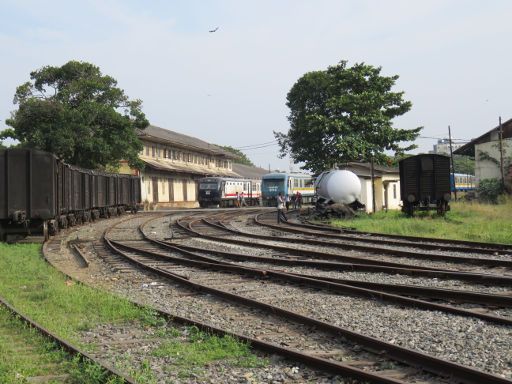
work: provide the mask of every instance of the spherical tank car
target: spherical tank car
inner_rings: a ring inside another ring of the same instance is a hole
[[[343,204],[350,204],[355,202],[359,198],[361,191],[361,184],[359,178],[352,172],[345,170],[332,170],[321,173],[317,178],[315,184],[315,189],[317,197],[317,203],[322,204],[330,204],[334,203]]]

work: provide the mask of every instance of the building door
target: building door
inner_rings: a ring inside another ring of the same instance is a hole
[[[183,179],[183,201],[187,202],[186,201],[188,200],[187,195],[188,180],[187,179]]]
[[[174,179],[170,178],[169,177],[168,182],[169,200],[170,202],[174,201]]]
[[[157,177],[153,177],[152,180],[153,198],[153,202],[155,203],[159,202],[158,197],[158,179]]]

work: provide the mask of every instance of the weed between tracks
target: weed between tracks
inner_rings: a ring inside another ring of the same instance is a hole
[[[230,363],[231,366],[252,368],[265,366],[268,362],[257,357],[251,353],[249,345],[240,342],[229,336],[224,337],[220,337],[213,335],[208,335],[193,326],[188,328],[182,333],[177,330],[172,333],[173,339],[163,343],[153,351],[153,355],[159,357],[167,357],[172,359],[174,365],[180,366],[180,376],[186,377],[200,373],[202,367],[212,362],[222,360]]]
[[[122,384],[122,379],[108,377],[99,366],[88,362],[82,362],[77,357],[73,359],[69,356],[54,343],[44,337],[17,318],[4,308],[0,306],[0,383],[7,384],[27,383],[27,378],[37,376],[57,376],[48,383],[55,383],[62,382],[66,378],[66,382],[96,384],[104,383],[113,384]]]
[[[94,345],[80,345],[80,333],[102,324],[119,324],[135,322],[146,328],[154,327],[163,341],[148,357],[172,357],[173,365],[179,366],[184,376],[190,367],[198,374],[202,367],[213,361],[221,360],[230,366],[249,367],[258,367],[268,363],[250,353],[249,346],[228,337],[221,337],[206,335],[195,327],[179,329],[165,326],[166,320],[160,317],[151,310],[140,308],[121,298],[67,280],[65,276],[56,271],[41,258],[39,245],[31,244],[9,245],[0,243],[0,295],[6,298],[16,308],[62,338],[89,351],[94,350]],[[0,382],[10,383],[6,378],[16,378],[20,371],[30,375],[32,364],[2,347],[0,342]],[[80,365],[77,360],[71,360],[67,369],[77,383],[106,383],[101,371],[95,364]],[[127,361],[118,361],[118,366],[130,367],[131,373],[140,383],[152,383],[157,381],[151,371],[149,361],[143,361],[135,371]],[[61,352],[55,350],[54,346],[50,343],[55,359],[62,360]],[[38,344],[38,335],[34,333],[31,338]],[[20,327],[12,325],[13,333]],[[42,337],[42,349],[47,347]],[[34,332],[27,329],[23,332]],[[0,315],[0,323],[4,319]]]
[[[334,220],[332,224],[338,226],[350,226],[362,231],[414,236],[430,237],[470,241],[512,244],[512,199],[508,199],[505,203],[497,205],[457,202],[450,203],[451,209],[444,217],[423,211],[410,218],[399,211],[378,212],[372,215],[363,215],[351,220]]]

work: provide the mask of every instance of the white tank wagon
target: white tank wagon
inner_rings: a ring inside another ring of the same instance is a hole
[[[322,204],[344,204],[349,205],[357,201],[361,193],[361,184],[359,178],[352,172],[345,170],[332,170],[321,173],[316,179],[315,184],[315,189],[317,197],[317,203]]]

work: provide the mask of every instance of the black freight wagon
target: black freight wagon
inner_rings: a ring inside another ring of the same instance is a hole
[[[50,234],[56,233],[59,229],[104,217],[121,214],[127,210],[136,211],[140,205],[140,178],[136,176],[114,174],[84,169],[66,164],[59,160],[52,154],[43,151],[31,149],[0,149],[0,240],[15,240],[30,234],[42,234],[46,237]]]
[[[403,202],[402,211],[411,216],[415,210],[424,210],[435,209],[441,214],[450,209],[448,204],[451,198],[450,181],[450,157],[436,154],[421,154],[404,159],[399,162],[400,184],[401,197]]]

